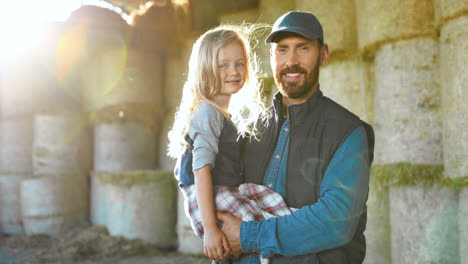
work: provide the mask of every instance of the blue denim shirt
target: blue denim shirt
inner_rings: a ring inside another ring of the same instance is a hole
[[[320,199],[314,204],[304,207],[290,215],[279,218],[274,218],[257,222],[245,222],[241,223],[240,237],[241,247],[244,252],[256,252],[243,255],[241,259],[233,262],[239,264],[260,264],[258,253],[265,257],[272,257],[273,264],[292,263],[316,263],[315,257],[310,255],[309,259],[299,258],[279,258],[272,255],[293,256],[317,252],[327,249],[341,246],[347,243],[346,238],[353,235],[359,219],[349,216],[360,214],[364,207],[368,192],[369,170],[370,169],[367,150],[367,139],[365,129],[361,127],[355,129],[336,152],[325,172],[320,191]],[[282,126],[277,145],[267,170],[264,180],[264,184],[285,196],[286,169],[289,139],[289,120],[287,119]],[[337,221],[337,219],[345,219],[345,221]]]

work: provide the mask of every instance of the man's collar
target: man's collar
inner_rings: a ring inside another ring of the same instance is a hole
[[[288,112],[290,117],[293,116],[292,121],[296,124],[302,123],[308,116],[312,111],[318,107],[320,99],[323,97],[323,93],[321,91],[319,86],[316,91],[311,95],[307,99],[304,103],[293,105],[288,107]],[[276,113],[276,117],[281,116],[282,102],[282,94],[279,92],[275,94],[273,101],[273,105]],[[293,125],[293,123],[290,124]]]

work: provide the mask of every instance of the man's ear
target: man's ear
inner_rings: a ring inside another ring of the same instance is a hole
[[[322,46],[320,51],[321,55],[320,66],[324,66],[328,64],[329,58],[329,48],[327,44],[325,42]]]

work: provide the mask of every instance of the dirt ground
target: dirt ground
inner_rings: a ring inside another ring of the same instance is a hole
[[[204,256],[194,256],[181,254],[172,249],[160,249],[152,245],[146,244],[139,240],[128,240],[121,237],[114,237],[109,235],[106,228],[94,226],[83,226],[70,231],[57,238],[53,238],[45,235],[36,235],[28,236],[23,234],[13,235],[0,234],[0,263],[23,264],[94,264],[196,264],[202,264],[211,263],[209,259]]]

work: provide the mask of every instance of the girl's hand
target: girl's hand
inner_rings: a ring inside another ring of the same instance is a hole
[[[211,259],[219,261],[226,261],[227,257],[230,252],[230,247],[226,236],[220,229],[216,227],[216,228],[205,230],[204,235],[204,254]]]

